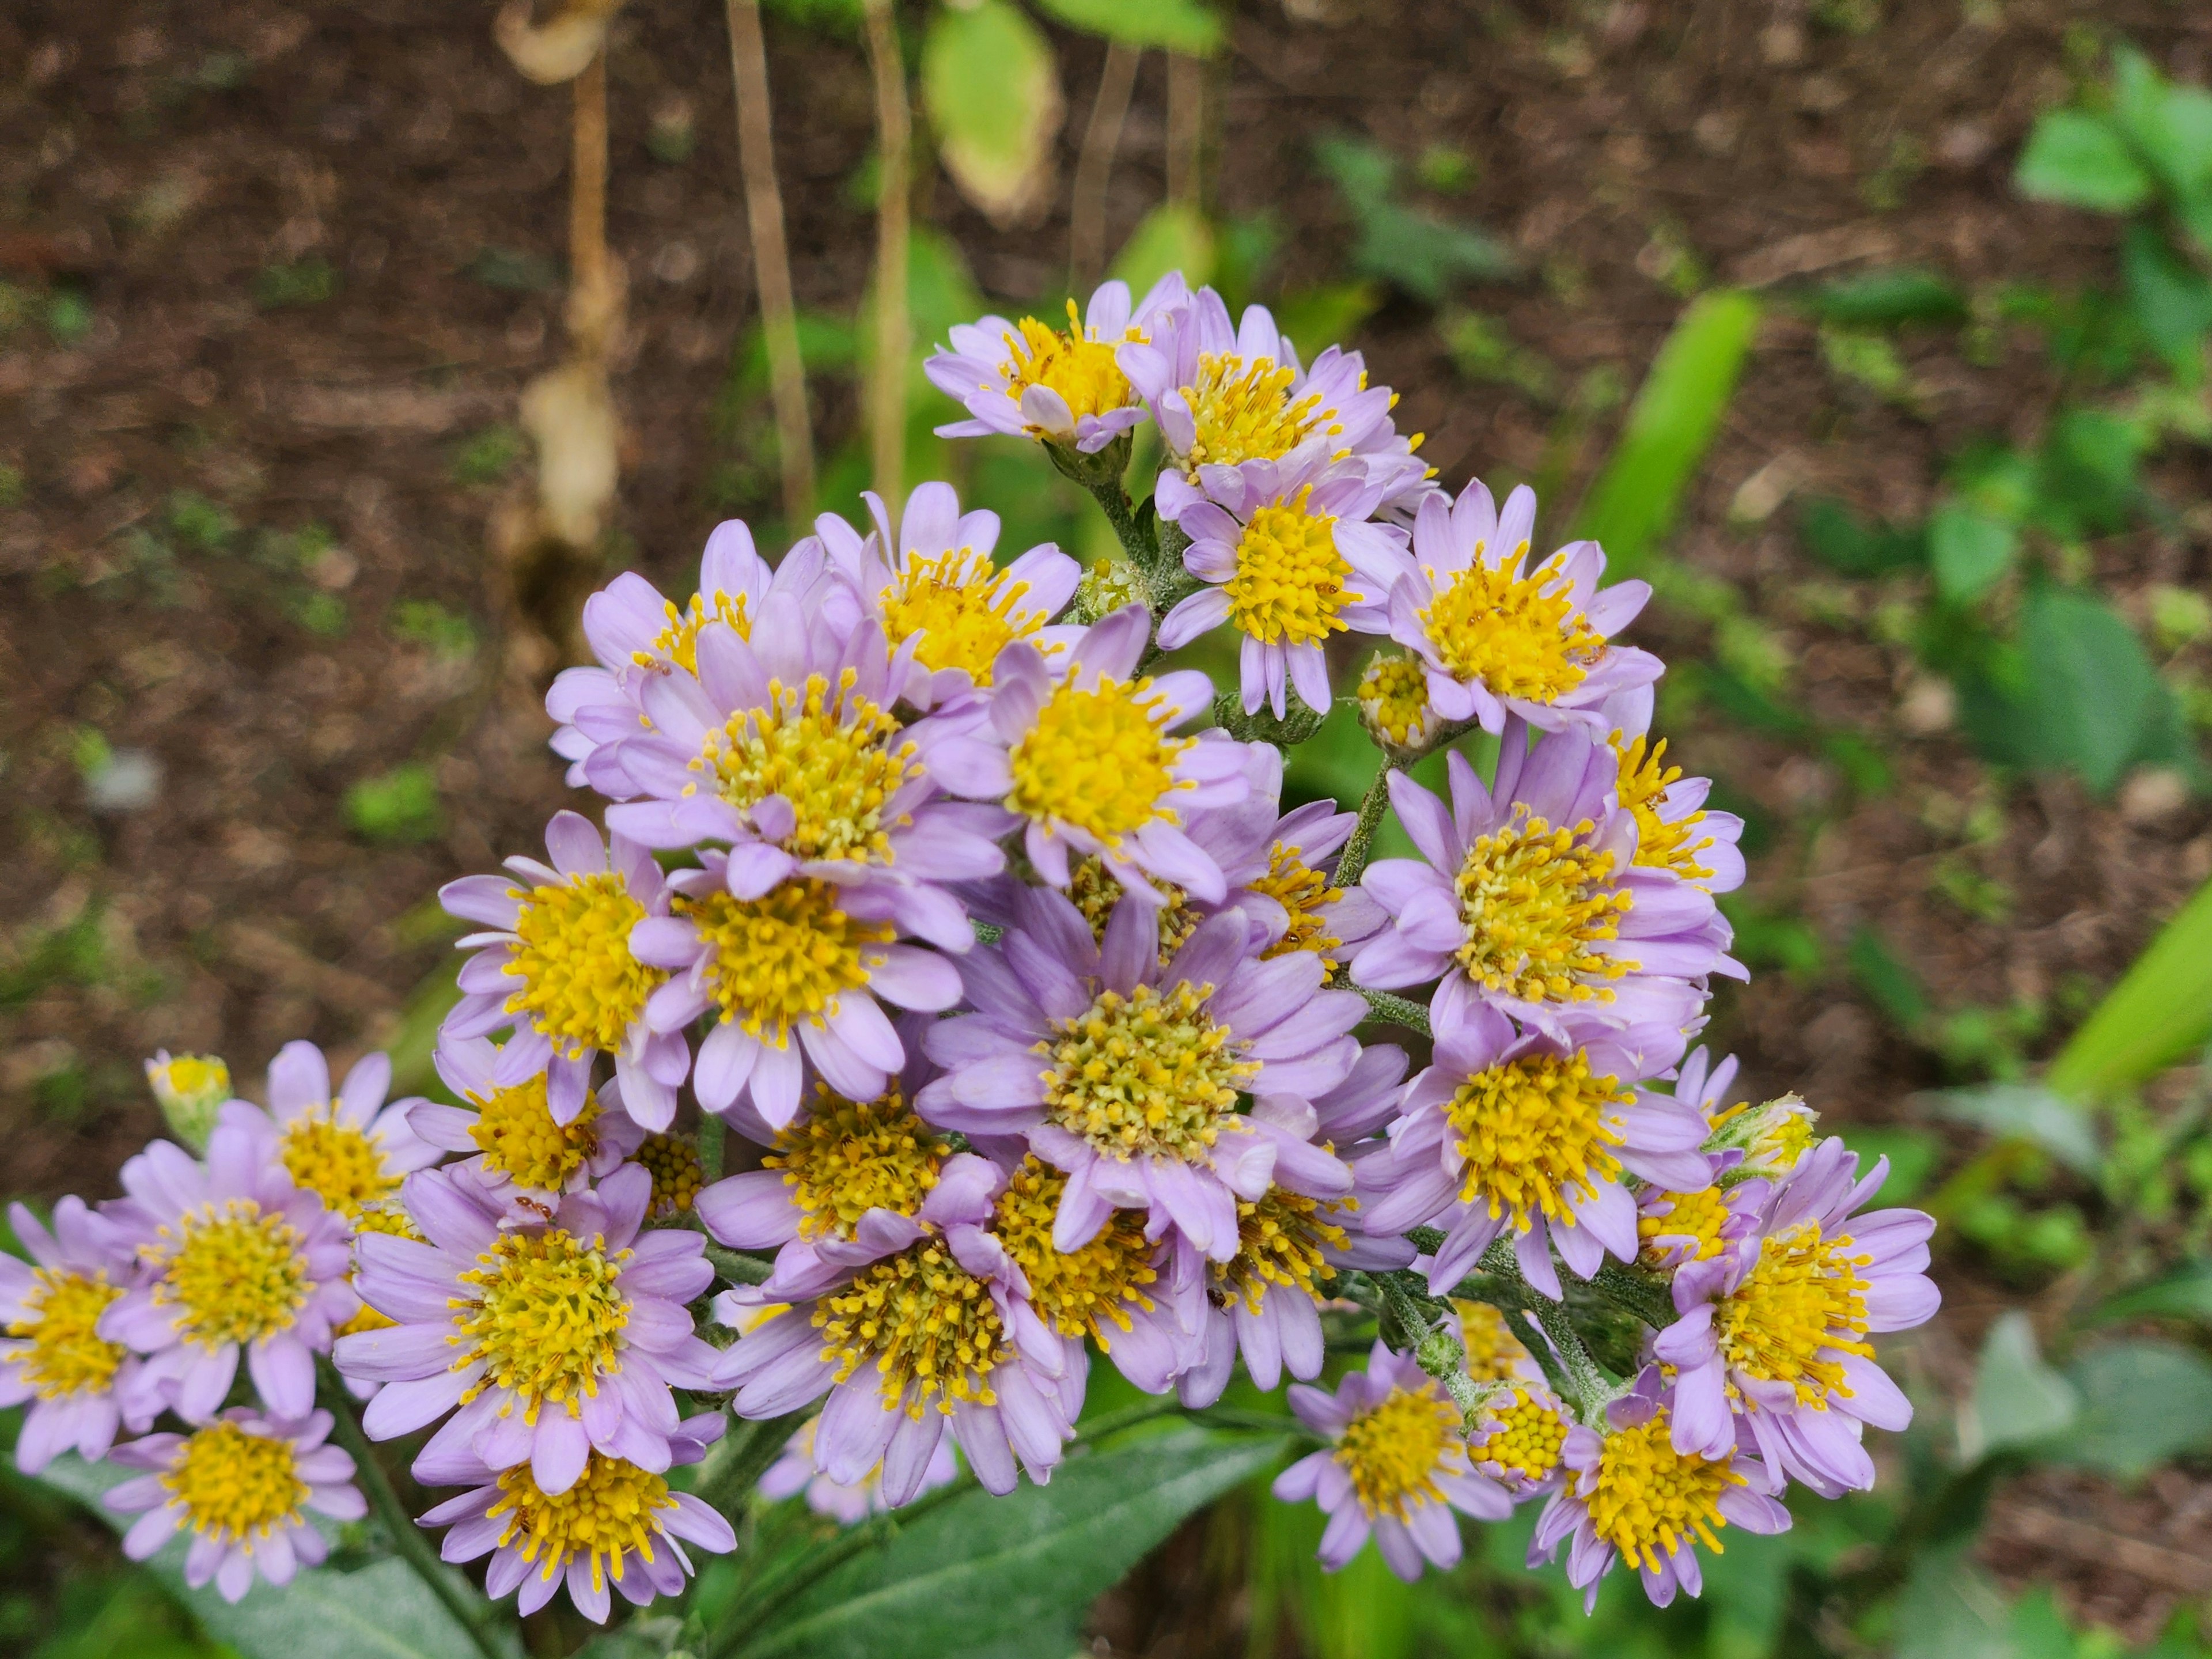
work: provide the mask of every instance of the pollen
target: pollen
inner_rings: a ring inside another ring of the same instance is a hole
[[[920,769],[915,744],[901,738],[897,720],[856,690],[857,671],[848,667],[834,685],[825,675],[811,673],[799,688],[769,681],[767,708],[739,710],[720,729],[710,732],[700,763],[723,799],[744,811],[776,794],[789,801],[797,822],[781,845],[800,859],[889,861],[888,832],[904,820],[885,817],[886,802]]]
[[[894,648],[918,635],[915,659],[930,671],[963,669],[979,688],[992,684],[992,665],[1005,646],[1039,633],[1043,614],[1035,608],[1016,614],[1030,587],[972,549],[964,547],[935,556],[911,559],[880,598],[887,637]]]
[[[1047,387],[1060,395],[1074,418],[1103,415],[1128,405],[1132,389],[1115,361],[1116,343],[1098,339],[1084,327],[1073,299],[1067,302],[1067,328],[1060,331],[1034,318],[1022,318],[1015,332],[1005,335],[1010,372],[1007,395],[1018,404],[1024,392],[1031,386]],[[1125,339],[1140,343],[1146,336],[1134,327],[1126,330]],[[1044,436],[1041,430],[1030,428],[1034,435]]]
[[[1141,984],[1128,995],[1103,991],[1085,1014],[1056,1023],[1057,1039],[1037,1046],[1048,1058],[1044,1109],[1048,1119],[1113,1157],[1162,1156],[1186,1161],[1199,1159],[1217,1138],[1221,1116],[1233,1109],[1239,1092],[1259,1071],[1258,1064],[1243,1059],[1228,1029],[1216,1023],[1204,1009],[1212,988],[1179,982],[1164,993]]]
[[[663,601],[667,624],[655,639],[651,649],[634,652],[632,659],[639,667],[665,672],[670,662],[687,672],[696,673],[696,646],[699,631],[710,623],[720,622],[729,625],[741,639],[750,639],[750,627],[746,599],[743,594],[733,596],[718,590],[710,597],[696,593],[681,611],[673,601]]]
[[[647,1170],[653,1180],[649,1212],[654,1218],[665,1219],[690,1212],[703,1184],[704,1170],[696,1145],[690,1137],[664,1132],[647,1134],[634,1159]]]
[[[229,1342],[247,1343],[290,1328],[311,1291],[302,1235],[279,1212],[265,1212],[253,1199],[234,1198],[219,1204],[210,1202],[161,1231],[163,1243],[154,1248],[163,1273],[152,1290],[155,1304],[179,1309],[179,1328],[184,1338],[211,1352]]]
[[[1333,972],[1340,962],[1334,952],[1342,949],[1342,941],[1330,933],[1329,908],[1345,897],[1343,890],[1331,884],[1328,876],[1305,864],[1296,851],[1278,842],[1272,846],[1268,872],[1248,884],[1252,890],[1274,900],[1284,908],[1288,921],[1285,933],[1261,953],[1263,960],[1304,951],[1320,956],[1325,972]]]
[[[1693,838],[1695,827],[1707,817],[1702,809],[1671,822],[1661,817],[1659,808],[1667,790],[1682,776],[1681,768],[1665,765],[1666,739],[1650,746],[1644,735],[1626,743],[1617,730],[1609,739],[1619,763],[1618,793],[1621,804],[1634,814],[1639,832],[1633,861],[1637,866],[1669,870],[1692,884],[1711,879],[1715,872],[1698,861],[1697,854],[1716,843],[1711,836]]]
[[[1249,1312],[1258,1312],[1268,1291],[1278,1286],[1301,1292],[1318,1302],[1327,1296],[1322,1285],[1335,1277],[1335,1269],[1324,1259],[1323,1248],[1348,1248],[1348,1233],[1331,1218],[1350,1206],[1349,1201],[1325,1202],[1273,1185],[1259,1200],[1237,1200],[1239,1239],[1237,1253],[1226,1263],[1211,1264],[1217,1292],[1224,1301],[1241,1301]]]
[[[647,915],[644,905],[631,895],[622,875],[605,871],[512,892],[522,903],[514,928],[518,939],[504,971],[523,983],[505,1004],[506,1012],[526,1016],[567,1059],[577,1059],[593,1048],[617,1051],[651,994],[668,975],[636,960],[629,948],[629,932]]]
[[[1638,1217],[1638,1231],[1642,1245],[1639,1259],[1644,1266],[1654,1268],[1712,1259],[1723,1249],[1723,1230],[1730,1218],[1723,1190],[1715,1186],[1693,1193],[1662,1192],[1656,1196],[1668,1206],[1663,1212],[1647,1212]]]
[[[1457,1299],[1453,1304],[1459,1317],[1468,1376],[1476,1381],[1498,1382],[1510,1381],[1518,1375],[1521,1365],[1530,1359],[1529,1352],[1507,1326],[1502,1313],[1492,1304]]]
[[[549,1582],[562,1573],[575,1558],[587,1559],[595,1590],[624,1577],[626,1556],[633,1553],[650,1564],[663,1513],[677,1507],[665,1479],[631,1463],[592,1451],[575,1483],[560,1494],[547,1495],[537,1484],[528,1460],[498,1474],[499,1497],[486,1511],[486,1518],[501,1522],[498,1547],[512,1547]]]
[[[1200,355],[1194,380],[1184,393],[1195,428],[1195,436],[1185,460],[1187,473],[1194,479],[1200,466],[1209,464],[1236,465],[1249,459],[1279,459],[1315,433],[1340,431],[1321,409],[1318,393],[1293,398],[1291,389],[1297,377],[1293,369],[1265,357],[1247,360],[1236,354]]]
[[[1192,786],[1174,777],[1170,768],[1195,739],[1170,738],[1161,729],[1169,714],[1147,678],[1133,683],[1105,678],[1085,689],[1072,679],[1059,684],[1009,757],[1014,786],[1006,805],[1030,819],[1062,822],[1088,832],[1110,848],[1154,820],[1178,821],[1168,802],[1172,793]]]
[[[1088,923],[1094,939],[1103,942],[1107,926],[1124,892],[1123,885],[1107,871],[1101,859],[1085,854],[1072,860],[1068,896]],[[1155,880],[1151,884],[1162,898],[1158,908],[1158,960],[1164,967],[1196,930],[1203,918],[1180,888]]]
[[[801,878],[783,883],[758,900],[739,900],[720,889],[699,900],[678,896],[674,908],[690,919],[711,950],[705,984],[724,1021],[737,1021],[749,1035],[780,1048],[787,1043],[790,1029],[834,1012],[841,995],[869,982],[873,949],[893,939],[891,925],[856,921],[838,907],[838,889],[827,883]]]
[[[43,1400],[105,1390],[128,1353],[125,1346],[101,1339],[96,1333],[97,1322],[106,1308],[124,1294],[122,1287],[110,1282],[104,1273],[87,1274],[44,1268],[33,1268],[33,1288],[25,1298],[27,1318],[7,1324],[4,1334],[13,1339],[28,1339],[29,1346],[16,1354],[22,1379]]]
[[[1457,1443],[1462,1414],[1449,1401],[1431,1389],[1393,1390],[1379,1405],[1352,1419],[1332,1455],[1345,1471],[1364,1514],[1370,1518],[1387,1514],[1405,1522],[1411,1510],[1445,1498],[1434,1476]]]
[[[1155,1306],[1145,1289],[1158,1278],[1152,1261],[1156,1247],[1145,1239],[1143,1212],[1118,1209],[1092,1240],[1075,1251],[1061,1252],[1051,1243],[1054,1224],[1068,1176],[1030,1154],[1015,1171],[998,1200],[991,1231],[1028,1281],[1031,1307],[1060,1334],[1075,1339],[1089,1335],[1110,1352],[1111,1328],[1130,1329],[1130,1305],[1149,1313]]]
[[[1316,644],[1347,627],[1339,614],[1349,598],[1344,585],[1352,568],[1337,548],[1334,537],[1334,516],[1310,514],[1306,509],[1310,485],[1288,504],[1260,507],[1244,526],[1236,550],[1236,571],[1224,586],[1231,622],[1240,631],[1264,643]]]
[[[1533,1002],[1612,1000],[1613,992],[1600,981],[1620,977],[1633,963],[1617,959],[1601,947],[1618,937],[1618,918],[1632,906],[1632,896],[1612,884],[1613,854],[1589,846],[1591,822],[1556,828],[1521,807],[1510,825],[1475,840],[1455,881],[1466,938],[1455,954],[1470,979],[1486,988]]]
[[[581,1397],[597,1395],[602,1379],[618,1370],[630,1305],[617,1280],[629,1251],[610,1252],[598,1236],[587,1239],[556,1228],[538,1232],[507,1232],[477,1258],[478,1267],[457,1276],[464,1290],[453,1300],[458,1334],[449,1340],[464,1349],[453,1370],[482,1360],[487,1369],[461,1397],[464,1404],[492,1386],[511,1390],[520,1400],[526,1422],[536,1423],[542,1406],[551,1404],[579,1415]]]
[[[886,1408],[900,1405],[915,1419],[930,1406],[949,1414],[955,1401],[996,1404],[988,1374],[1012,1357],[1000,1313],[986,1283],[966,1272],[939,1239],[929,1236],[898,1254],[868,1265],[848,1285],[820,1298],[811,1320],[822,1337],[821,1358],[836,1365],[836,1381],[842,1382],[872,1361],[881,1380]]]
[[[1517,1231],[1528,1231],[1539,1215],[1553,1223],[1573,1225],[1572,1204],[1595,1196],[1601,1184],[1618,1178],[1621,1167],[1613,1150],[1625,1137],[1607,1121],[1607,1110],[1632,1098],[1614,1077],[1594,1076],[1582,1049],[1569,1058],[1538,1052],[1487,1068],[1463,1081],[1444,1108],[1466,1164],[1460,1196],[1466,1202],[1486,1201],[1491,1218],[1510,1215]]]
[[[1479,546],[1473,563],[1451,576],[1418,617],[1443,666],[1462,681],[1480,681],[1495,696],[1548,704],[1576,689],[1606,647],[1603,640],[1575,608],[1555,555],[1525,576],[1513,575],[1526,551],[1526,544],[1499,567],[1486,566]]]
[[[1698,1455],[1677,1453],[1669,1442],[1668,1412],[1662,1407],[1641,1425],[1613,1431],[1605,1437],[1595,1486],[1587,1500],[1595,1536],[1615,1547],[1632,1570],[1655,1571],[1694,1538],[1718,1554],[1724,1549],[1717,1534],[1728,1525],[1717,1505],[1728,1488],[1748,1484],[1726,1461],[1710,1461]]]
[[[1500,1425],[1484,1437],[1469,1441],[1470,1455],[1477,1462],[1495,1464],[1510,1474],[1533,1482],[1547,1479],[1560,1461],[1568,1425],[1555,1408],[1525,1386],[1516,1383],[1508,1394],[1483,1407],[1482,1415]]]
[[[550,1111],[546,1075],[541,1072],[516,1085],[495,1090],[489,1097],[471,1094],[467,1097],[479,1113],[469,1129],[471,1139],[484,1155],[487,1167],[507,1176],[515,1185],[534,1191],[559,1194],[599,1150],[599,1137],[595,1125],[600,1111],[595,1095],[589,1095],[576,1117],[567,1125],[556,1124]]]
[[[299,1113],[283,1127],[280,1149],[281,1161],[297,1184],[316,1193],[330,1209],[349,1217],[398,1188],[400,1176],[387,1171],[382,1151],[369,1136],[342,1116],[334,1101]]]
[[[1757,1380],[1792,1384],[1801,1404],[1822,1407],[1829,1395],[1849,1395],[1843,1359],[1846,1356],[1872,1357],[1873,1349],[1863,1339],[1869,1323],[1865,1299],[1869,1285],[1857,1271],[1872,1261],[1849,1235],[1825,1238],[1818,1222],[1804,1222],[1764,1239],[1759,1260],[1743,1282],[1717,1308],[1715,1327],[1720,1351],[1731,1370]]]
[[[188,1436],[172,1467],[160,1477],[161,1486],[185,1512],[187,1526],[198,1535],[250,1551],[278,1528],[301,1521],[310,1488],[298,1473],[295,1449],[288,1440],[250,1432],[233,1421],[218,1421]]]
[[[1436,728],[1429,703],[1423,665],[1413,658],[1389,654],[1376,657],[1363,673],[1357,694],[1364,724],[1396,748],[1413,748],[1426,742]]]
[[[941,1165],[950,1149],[942,1137],[919,1120],[896,1085],[876,1100],[860,1103],[847,1100],[818,1084],[808,1115],[776,1133],[774,1152],[763,1160],[763,1167],[779,1170],[801,1216],[798,1236],[809,1241],[826,1237],[849,1237],[867,1211],[878,1207],[902,1216],[914,1216],[939,1180]]]

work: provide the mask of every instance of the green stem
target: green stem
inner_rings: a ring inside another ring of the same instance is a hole
[[[697,1154],[701,1164],[702,1185],[711,1184],[721,1178],[725,1160],[725,1126],[719,1115],[702,1112],[697,1138]]]
[[[472,1590],[453,1568],[441,1561],[398,1497],[362,1427],[342,1378],[326,1359],[321,1363],[325,1396],[334,1419],[335,1439],[354,1460],[360,1487],[392,1539],[396,1551],[461,1626],[483,1659],[509,1659],[510,1644],[495,1639],[489,1627],[499,1617],[496,1605]]]
[[[1417,1003],[1386,992],[1355,987],[1368,1002],[1376,1018],[1403,1026],[1425,1036],[1432,1035],[1427,1009]]]
[[[811,1413],[811,1408],[772,1419],[738,1419],[724,1440],[712,1463],[707,1468],[697,1495],[715,1510],[735,1520],[734,1511],[745,1504],[763,1475]]]
[[[1678,1315],[1664,1281],[1607,1257],[1589,1284],[1610,1301],[1654,1329],[1662,1329],[1675,1322]]]
[[[774,1264],[758,1258],[740,1254],[710,1243],[704,1247],[705,1257],[722,1279],[732,1285],[756,1285],[765,1282],[772,1275]]]
[[[1132,564],[1148,574],[1158,557],[1158,550],[1145,536],[1135,518],[1133,504],[1119,475],[1099,481],[1079,479],[1100,506]]]
[[[1389,804],[1389,780],[1394,767],[1386,757],[1360,801],[1358,819],[1343,848],[1332,881],[1334,886],[1348,889],[1358,881],[1369,861],[1373,838]]]

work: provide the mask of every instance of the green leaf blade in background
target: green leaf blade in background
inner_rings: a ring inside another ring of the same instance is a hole
[[[2146,204],[2152,192],[2152,179],[2112,125],[2098,116],[2075,110],[2058,110],[2040,117],[2023,152],[2015,175],[2016,188],[2031,198],[2110,213],[2127,213]]]
[[[2133,1088],[2212,1041],[2212,883],[2198,890],[2165,926],[2061,1050],[2045,1079],[2051,1089],[2078,1102],[2092,1103]]]
[[[2099,1346],[2081,1355],[2066,1370],[2083,1403],[2081,1415],[2053,1451],[2053,1455],[2132,1482],[2179,1453],[2197,1449],[2212,1438],[2212,1365],[2194,1351],[2167,1341],[2133,1340]]]
[[[939,156],[963,195],[1001,226],[1023,221],[1044,204],[1052,175],[1052,146],[1065,110],[1050,41],[1025,13],[1008,0],[975,0],[972,5],[933,9],[921,50],[921,82],[925,108],[939,140]]]
[[[1991,1327],[1978,1361],[1973,1392],[1959,1419],[1960,1450],[1971,1461],[2006,1448],[2034,1445],[2064,1432],[2081,1417],[2081,1399],[2075,1385],[2042,1358],[2027,1314],[2016,1310],[2002,1314]]]
[[[1946,501],[1933,513],[1928,528],[1929,556],[1939,592],[1953,603],[1967,604],[1983,596],[2010,570],[2017,553],[2020,538],[2014,526],[1959,501]]]
[[[1187,56],[1208,57],[1219,50],[1225,36],[1220,15],[1194,0],[1036,0],[1040,11],[1069,27],[1109,39],[1123,46],[1142,49],[1157,47]]]
[[[2026,678],[2022,704],[2029,754],[2040,769],[2073,771],[2099,798],[2108,797],[2149,737],[2160,685],[2145,652],[2129,624],[2100,597],[2086,592],[2048,586],[2031,594],[2024,611],[2021,644],[2033,671]]]

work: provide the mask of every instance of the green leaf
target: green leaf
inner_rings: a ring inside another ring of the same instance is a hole
[[[1928,1097],[1941,1115],[1952,1121],[1973,1125],[1998,1138],[2029,1141],[2076,1172],[2094,1176],[2101,1167],[2102,1152],[2089,1121],[2076,1104],[2042,1086],[2000,1083],[1975,1088],[1941,1091]]]
[[[975,0],[968,7],[937,7],[931,15],[921,52],[921,82],[924,105],[938,137],[939,156],[961,192],[997,223],[1018,221],[1039,204],[1050,177],[1052,145],[1064,112],[1054,56],[1043,32],[1010,0]]]
[[[2171,1318],[2212,1324],[2212,1265],[2197,1265],[2158,1282],[2139,1287],[2111,1298],[2098,1309],[2095,1317],[2101,1322],[2144,1318]]]
[[[1853,980],[1897,1030],[1908,1034],[1922,1026],[1932,1012],[1927,991],[1918,975],[1896,954],[1874,928],[1863,925],[1856,931],[1847,949],[1846,962]]]
[[[1917,567],[1926,562],[1928,555],[1925,533],[1867,523],[1841,502],[1827,497],[1814,497],[1804,502],[1799,515],[1799,532],[1809,553],[1831,568],[1847,576],[1866,578]]]
[[[2124,528],[2141,495],[2137,476],[2146,437],[2135,423],[2100,410],[2073,409],[2061,413],[2052,424],[2041,453],[2036,488],[2039,516],[2060,536],[2075,540]]]
[[[1859,1156],[1862,1170],[1869,1170],[1879,1158],[1888,1158],[1891,1170],[1884,1185],[1869,1202],[1876,1206],[1895,1206],[1909,1202],[1923,1188],[1942,1153],[1941,1139],[1928,1130],[1909,1127],[1846,1125],[1838,1131],[1850,1149]]]
[[[1893,1659],[2018,1659],[2009,1632],[2009,1611],[2000,1588],[1971,1559],[1971,1542],[1917,1554],[1910,1577],[1899,1594],[1893,1617]]]
[[[1297,346],[1302,361],[1308,362],[1328,344],[1344,342],[1381,306],[1387,295],[1381,284],[1370,280],[1324,285],[1285,294],[1273,307],[1279,330]]]
[[[2118,132],[2103,118],[2077,110],[2057,110],[2040,116],[2022,155],[2014,177],[2017,188],[2029,197],[2112,213],[2128,213],[2147,204],[2152,192],[2152,179]]]
[[[2028,1316],[2017,1310],[2002,1314],[1989,1331],[1978,1361],[1972,1397],[1960,1414],[1959,1432],[1962,1454],[1972,1460],[2001,1449],[2040,1442],[2064,1431],[2078,1417],[2081,1403],[2074,1385],[2041,1358]]]
[[[1807,296],[1805,304],[1821,322],[1856,328],[1894,326],[1911,323],[1954,323],[1964,321],[1969,313],[1966,297],[1954,283],[1932,272],[1915,267],[1877,270],[1821,286]]]
[[[1156,47],[1192,57],[1209,57],[1218,50],[1225,35],[1220,15],[1194,0],[1035,0],[1041,10],[1064,25],[1140,49]]]
[[[1322,172],[1332,180],[1359,229],[1350,262],[1357,274],[1394,286],[1430,304],[1436,304],[1463,282],[1503,279],[1518,269],[1518,260],[1511,248],[1487,232],[1398,201],[1395,187],[1398,164],[1388,151],[1366,141],[1326,136],[1315,143],[1316,158]]]
[[[2020,641],[2028,666],[2024,700],[2037,735],[2036,760],[2043,768],[2071,769],[2100,797],[2108,795],[2135,757],[2148,732],[2159,682],[2141,644],[2125,621],[2100,599],[2086,592],[2051,587],[2032,594],[2026,609]]]
[[[2130,307],[2146,337],[2183,384],[2194,388],[2203,380],[2205,337],[2212,326],[2212,281],[2173,252],[2159,233],[2145,224],[2130,225],[2124,242],[2122,263]]]
[[[2212,180],[2212,95],[2199,87],[2177,86],[2165,78],[2139,50],[2124,46],[2115,52],[2114,121],[2164,185],[2176,196],[2186,196]]]
[[[2168,1342],[2143,1340],[2110,1344],[2088,1350],[2068,1367],[2068,1376],[2082,1397],[2083,1411],[2054,1455],[2129,1480],[2212,1437],[2212,1364],[2192,1350]]]
[[[2017,553],[2020,536],[2014,526],[1958,501],[1948,501],[1936,508],[1928,526],[1928,551],[1939,592],[1954,603],[1967,604],[1986,593],[2010,569]]]
[[[1717,290],[1693,300],[1663,343],[1626,418],[1614,450],[1582,505],[1575,533],[1603,544],[1612,580],[1635,574],[1673,526],[1683,495],[1716,436],[1747,357],[1760,316],[1759,301],[1739,290]]]
[[[1112,275],[1127,283],[1133,294],[1140,295],[1169,270],[1180,269],[1194,289],[1210,280],[1215,262],[1215,231],[1202,212],[1188,204],[1162,203],[1141,221],[1114,261]]]
[[[2206,884],[2176,913],[2065,1045],[2046,1073],[2048,1086],[2075,1099],[2094,1102],[2137,1086],[2160,1071],[2199,1050],[2212,1036],[2212,884]]]
[[[1070,1460],[1045,1487],[1025,1486],[1005,1498],[971,1490],[896,1534],[888,1545],[835,1571],[742,1650],[746,1659],[801,1653],[808,1659],[965,1659],[984,1652],[1054,1655],[1073,1651],[1086,1608],[1194,1510],[1275,1462],[1285,1448],[1280,1438],[1228,1437],[1185,1428]]]

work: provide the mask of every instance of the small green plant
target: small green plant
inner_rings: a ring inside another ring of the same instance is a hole
[[[176,491],[168,499],[163,517],[169,533],[185,546],[204,552],[226,551],[240,528],[234,514],[205,496],[191,491]]]
[[[394,605],[388,627],[395,638],[425,647],[436,656],[449,660],[465,660],[473,656],[479,644],[476,628],[469,618],[432,600],[402,600]]]

